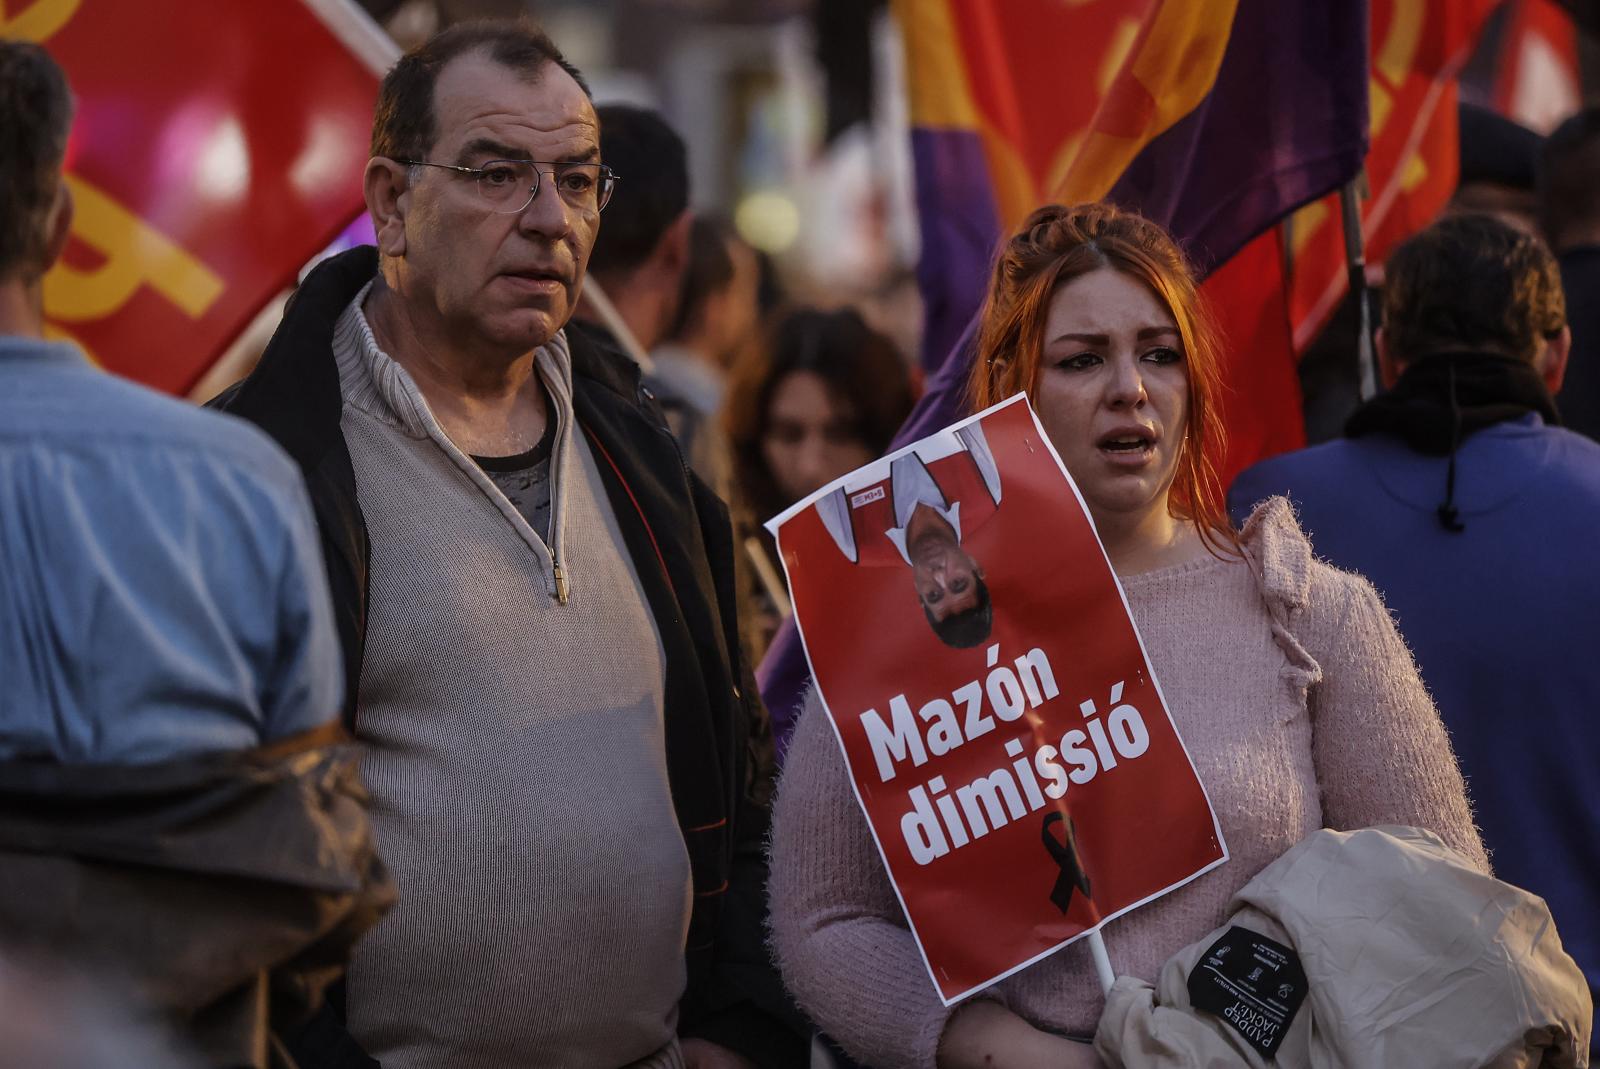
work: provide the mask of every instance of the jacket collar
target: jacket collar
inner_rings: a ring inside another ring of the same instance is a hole
[[[0,362],[15,364],[25,362],[87,367],[89,363],[82,350],[71,342],[50,341],[30,336],[0,334]]]
[[[636,403],[639,399],[642,375],[638,364],[628,357],[615,337],[603,327],[593,323],[572,319],[565,328],[571,354],[574,378],[582,377],[605,388],[630,403]]]
[[[338,439],[342,403],[338,370],[332,354],[333,329],[345,307],[377,273],[377,249],[372,246],[361,246],[323,261],[312,270],[286,306],[285,312],[254,371],[236,388],[227,409],[262,426],[304,469],[311,469]]]
[[[345,308],[378,272],[377,249],[363,245],[318,263],[295,293],[255,370],[237,387],[227,409],[258,424],[281,443],[301,466],[310,469],[338,437],[342,402],[338,369],[332,354],[334,328]],[[632,403],[638,398],[640,376],[636,364],[607,349],[606,340],[570,323],[567,330],[575,392],[585,381],[599,386]]]

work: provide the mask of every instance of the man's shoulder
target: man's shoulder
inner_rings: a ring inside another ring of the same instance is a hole
[[[13,421],[0,412],[0,449],[22,451],[15,459],[53,482],[69,483],[94,497],[94,514],[116,513],[120,523],[166,527],[183,524],[195,513],[204,513],[207,524],[276,529],[290,529],[305,512],[305,494],[298,471],[288,456],[262,431],[235,417],[211,411],[84,365],[80,371],[70,370],[42,392],[32,395],[27,417]]]
[[[294,467],[280,448],[265,433],[236,417],[206,409],[112,374],[87,368],[67,381],[55,399],[71,406],[76,419],[63,419],[46,405],[35,406],[37,415],[48,423],[29,430],[41,440],[52,439],[59,446],[97,447],[123,451],[164,451],[191,455],[212,464],[238,467],[277,481],[296,477]]]
[[[1236,476],[1227,493],[1230,513],[1237,523],[1242,523],[1256,503],[1274,496],[1284,496],[1302,504],[1310,498],[1315,498],[1320,488],[1351,485],[1355,481],[1344,476],[1375,464],[1374,441],[1367,440],[1335,439],[1331,441],[1265,458],[1245,469]]]
[[[1239,479],[1261,477],[1292,477],[1318,473],[1354,464],[1368,462],[1373,455],[1375,439],[1357,439],[1340,438],[1264,458],[1242,472]]]
[[[1600,443],[1581,433],[1559,426],[1540,426],[1536,435],[1549,443],[1559,461],[1588,468],[1600,463]]]
[[[670,401],[692,411],[702,420],[711,421],[718,415],[725,392],[725,381],[722,375],[690,350],[673,343],[662,343],[651,354],[655,364],[654,372],[645,378],[646,385],[665,403]]]
[[[668,417],[656,396],[645,386],[640,368],[605,327],[593,323],[574,319],[564,327],[571,362],[574,396],[602,407],[621,422],[617,426],[625,432],[640,431],[654,444],[654,435],[665,433],[678,449]]]
[[[585,384],[602,388],[632,403],[637,399],[642,376],[638,366],[611,332],[599,324],[573,318],[564,327],[571,360],[575,387]]]
[[[1520,472],[1526,489],[1569,502],[1572,507],[1585,507],[1591,516],[1600,512],[1600,443],[1563,427],[1539,426],[1521,439],[1533,446],[1534,452],[1508,455],[1507,462]]]

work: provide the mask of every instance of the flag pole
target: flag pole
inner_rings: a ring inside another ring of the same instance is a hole
[[[1340,196],[1350,292],[1358,300],[1359,318],[1358,365],[1360,399],[1364,402],[1376,395],[1378,381],[1373,336],[1373,318],[1371,310],[1371,293],[1366,280],[1365,252],[1360,209],[1360,187],[1364,180],[1364,171],[1340,188]]]

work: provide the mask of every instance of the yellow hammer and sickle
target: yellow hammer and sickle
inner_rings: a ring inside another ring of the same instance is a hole
[[[73,194],[76,208],[72,233],[106,257],[102,266],[85,272],[58,262],[44,281],[44,301],[48,336],[69,339],[73,336],[61,324],[101,319],[119,309],[141,284],[148,284],[190,317],[199,319],[224,291],[224,282],[201,262],[84,179],[68,174],[63,177]],[[35,0],[20,7],[0,0],[0,38],[45,43],[62,29],[80,10],[83,0]]]
[[[21,8],[19,13],[8,13],[6,0],[0,0],[0,38],[43,43],[60,30],[76,14],[83,0],[38,0]]]
[[[1402,87],[1411,69],[1421,41],[1427,13],[1427,0],[1393,0],[1391,16],[1384,39],[1375,56],[1374,73],[1369,85],[1372,130],[1375,135],[1384,128],[1393,108],[1393,97],[1390,90]]]
[[[60,262],[44,277],[44,301],[47,318],[65,322],[80,322],[104,318],[119,309],[142,284],[147,284],[191,318],[201,318],[226,288],[222,279],[197,259],[80,176],[65,175],[76,205],[72,234],[105,255],[105,262],[93,270],[80,270]]]

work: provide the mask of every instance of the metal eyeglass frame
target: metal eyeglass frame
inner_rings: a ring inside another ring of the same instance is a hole
[[[546,173],[555,174],[555,168],[566,166],[597,166],[599,175],[599,193],[597,197],[597,213],[603,210],[610,200],[617,181],[622,177],[606,165],[575,161],[543,161],[500,159],[486,161],[484,165],[477,168],[425,161],[393,158],[393,162],[408,166],[424,166],[447,170],[473,177],[481,189],[481,181],[491,167],[497,164],[533,167],[534,179],[531,192],[526,201],[516,208],[490,208],[498,214],[516,214],[525,210],[537,197],[542,187],[542,176]]]

